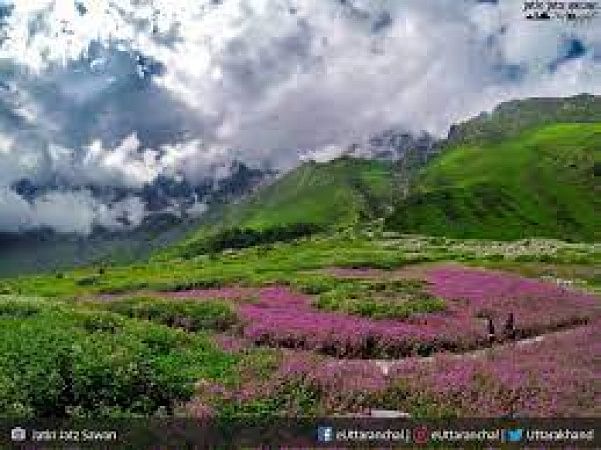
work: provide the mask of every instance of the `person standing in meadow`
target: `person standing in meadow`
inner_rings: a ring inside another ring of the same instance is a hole
[[[506,339],[512,340],[512,341],[516,339],[515,320],[513,312],[510,312],[506,321],[504,329],[504,335]]]

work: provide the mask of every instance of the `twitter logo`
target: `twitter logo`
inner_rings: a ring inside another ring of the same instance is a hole
[[[507,430],[506,433],[506,440],[509,442],[519,442],[522,440],[523,434],[523,429],[514,429],[512,430]]]

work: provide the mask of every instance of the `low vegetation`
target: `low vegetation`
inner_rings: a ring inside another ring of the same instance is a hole
[[[218,254],[213,258],[203,254],[191,259],[175,258],[166,260],[162,257],[147,263],[124,266],[107,266],[100,275],[97,267],[85,268],[63,273],[22,277],[0,280],[0,292],[18,295],[71,298],[89,295],[124,293],[141,290],[166,291],[216,287],[235,284],[260,285],[276,281],[291,284],[313,283],[320,278],[313,273],[325,267],[373,267],[388,270],[419,262],[458,261],[475,265],[504,263],[507,267],[523,265],[527,263],[595,265],[601,263],[601,244],[566,243],[561,241],[529,239],[509,242],[478,240],[464,240],[439,237],[409,236],[389,232],[382,239],[359,233],[354,235],[338,234],[327,236],[318,236],[308,241],[276,244]]]
[[[434,297],[424,290],[424,283],[417,280],[391,281],[387,282],[379,281],[367,281],[349,280],[339,282],[334,288],[319,295],[314,304],[320,309],[331,311],[339,311],[376,319],[391,318],[407,318],[414,314],[436,312],[446,309],[444,300]]]
[[[179,403],[189,399],[194,390],[194,385],[200,378],[217,379],[231,378],[236,362],[235,357],[221,352],[214,347],[206,336],[189,334],[159,325],[132,320],[108,312],[87,310],[59,303],[3,297],[0,302],[0,410],[4,416],[24,418],[128,416],[172,414]]]
[[[320,417],[333,414],[350,415],[368,415],[371,409],[383,408],[404,412],[414,418],[492,417],[596,417],[600,415],[601,384],[599,378],[601,349],[600,328],[598,322],[588,326],[519,346],[493,348],[481,355],[473,354],[460,357],[453,355],[441,355],[433,360],[413,358],[390,362],[389,369],[385,374],[379,365],[363,360],[339,360],[305,353],[285,355],[268,380],[255,379],[243,388],[218,389],[214,386],[199,393],[205,401],[224,406],[223,412],[227,416],[277,416],[283,411],[293,415]]]
[[[237,315],[230,304],[219,300],[195,301],[174,300],[151,297],[131,297],[108,302],[106,308],[111,311],[128,317],[147,320],[168,326],[182,328],[188,331],[210,330],[217,331],[224,331],[235,325],[238,321]]]
[[[309,223],[296,223],[285,226],[277,226],[259,230],[247,228],[234,228],[222,230],[214,234],[196,238],[186,243],[182,246],[174,249],[175,253],[186,258],[204,254],[214,254],[229,249],[241,249],[255,246],[263,244],[268,244],[278,242],[288,242],[303,237],[309,236],[324,230],[321,226]]]
[[[453,399],[426,386],[402,391],[407,403],[393,403],[393,395],[378,389],[383,376],[373,362],[352,363],[351,358],[394,358],[413,355],[437,355],[438,351],[465,352],[488,345],[484,317],[491,317],[500,331],[509,310],[515,313],[517,335],[520,339],[553,331],[592,326],[600,299],[557,285],[556,278],[578,279],[579,286],[593,291],[601,285],[598,270],[601,252],[598,246],[545,240],[493,242],[387,234],[379,239],[359,234],[312,238],[297,242],[283,243],[188,259],[159,260],[143,265],[82,269],[73,272],[5,280],[0,285],[5,295],[0,302],[0,409],[12,417],[85,416],[219,415],[340,414],[374,406],[403,408],[415,415],[469,414],[468,405],[448,403]],[[294,358],[309,353],[319,360],[329,354],[340,364],[319,369],[308,363],[311,373],[303,376]],[[449,260],[475,265],[502,267],[504,272],[429,264]],[[429,263],[414,267],[422,282],[395,277],[424,261]],[[511,275],[507,271],[524,272],[545,282]],[[351,278],[337,278],[332,267],[341,267]],[[525,414],[539,414],[544,405],[524,410]],[[568,392],[558,388],[557,398],[564,399]],[[378,307],[362,310],[362,302]],[[559,402],[558,410],[570,406]],[[362,273],[370,279],[356,278]]]

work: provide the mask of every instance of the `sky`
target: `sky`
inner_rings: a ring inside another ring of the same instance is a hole
[[[138,191],[161,176],[194,183],[226,176],[233,161],[285,169],[299,163],[299,154],[310,154],[321,160],[332,157],[352,143],[389,128],[444,137],[450,125],[510,99],[537,96],[561,96],[601,92],[601,22],[573,24],[524,21],[520,0],[0,0],[0,233],[47,227],[63,232],[89,233],[96,224],[112,229],[137,225],[148,213]],[[46,189],[32,198],[19,193],[14,185],[25,179]]]

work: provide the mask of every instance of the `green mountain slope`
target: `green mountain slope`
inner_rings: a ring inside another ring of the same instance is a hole
[[[356,223],[383,217],[391,206],[395,190],[395,171],[392,163],[379,161],[344,157],[327,163],[309,162],[286,174],[271,184],[262,188],[243,202],[227,206],[190,237],[176,246],[162,252],[161,256],[192,255],[234,246],[244,247],[255,243],[285,240],[317,230],[330,230],[350,226]],[[232,234],[231,229],[245,230],[242,235],[238,233]]]
[[[485,112],[462,123],[454,125],[450,129],[448,139],[444,144],[447,148],[459,145],[481,145],[493,142],[499,142],[505,139],[516,137],[528,129],[559,123],[601,123],[601,96],[584,94],[565,98],[533,98],[509,101],[499,105],[490,113]]]
[[[554,124],[527,131],[518,136],[490,145],[465,145],[449,150],[423,170],[408,196],[398,204],[386,223],[387,229],[455,237],[510,239],[538,236],[590,241],[601,240],[601,124]]]
[[[231,210],[226,218],[226,222],[232,225],[257,229],[261,229],[297,223],[310,223],[323,226],[346,225],[362,218],[373,218],[383,213],[384,204],[389,204],[392,197],[393,182],[393,170],[390,164],[378,161],[347,158],[341,158],[328,163],[307,163],[278,180],[271,185],[261,190],[247,202]]]

